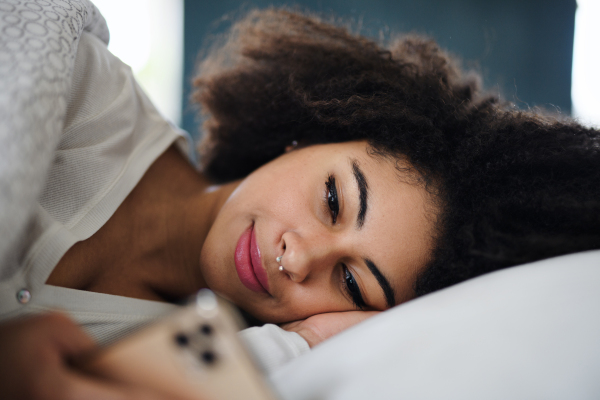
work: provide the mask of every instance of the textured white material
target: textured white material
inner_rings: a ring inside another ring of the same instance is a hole
[[[591,251],[549,259],[489,274],[404,304],[370,319],[316,347],[308,354],[293,361],[272,375],[272,380],[285,400],[313,399],[348,400],[407,399],[600,399],[600,251]]]
[[[71,74],[80,36],[84,30],[93,33],[108,44],[109,36],[104,19],[90,1],[85,0],[75,1],[48,0],[40,3],[20,0],[2,0],[0,6],[0,203],[0,266],[6,261],[8,249],[13,248],[25,230],[28,216],[34,211],[37,198],[41,192],[46,174],[54,156],[53,152],[59,140],[63,125]]]
[[[90,33],[82,32],[71,79],[71,88],[65,113],[63,130],[48,171],[40,174],[46,178],[38,203],[31,216],[25,234],[14,248],[13,254],[2,266],[0,286],[0,318],[12,317],[24,313],[38,312],[59,308],[68,312],[100,341],[111,340],[119,330],[128,331],[133,327],[156,317],[173,307],[155,302],[142,302],[114,296],[47,287],[45,281],[62,256],[75,242],[88,238],[103,226],[141,178],[149,166],[177,139],[185,144],[184,133],[173,126],[159,114],[136,83],[129,68],[106,49],[106,44]],[[26,288],[31,294],[31,301],[24,303],[18,301],[16,292]],[[92,305],[96,311],[92,315],[89,310]],[[116,297],[119,301],[103,300]]]
[[[294,332],[287,332],[272,324],[266,324],[261,327],[253,327],[241,331],[239,336],[251,351],[260,367],[266,372],[275,370],[291,360],[303,354],[307,353],[310,349],[307,342],[301,336]]]

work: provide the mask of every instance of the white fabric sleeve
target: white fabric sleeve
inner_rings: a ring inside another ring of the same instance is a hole
[[[107,44],[109,39],[108,30],[104,19],[92,3],[87,0],[73,0],[69,2],[56,0],[48,0],[42,3],[0,1],[0,238],[0,270],[5,267],[9,253],[24,232],[36,202],[41,192],[58,143],[61,136],[77,46],[83,30],[93,33]]]
[[[252,327],[239,332],[239,336],[251,353],[259,366],[265,373],[269,373],[291,360],[303,354],[309,352],[310,348],[307,342],[298,334],[294,332],[288,332],[273,324],[266,324],[261,327]]]

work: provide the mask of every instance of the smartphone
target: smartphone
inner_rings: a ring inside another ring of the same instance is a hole
[[[183,309],[81,360],[77,365],[84,371],[113,381],[145,387],[172,398],[191,400],[227,400],[231,399],[264,400],[276,400],[275,396],[238,337],[237,332],[241,326],[241,318],[232,305],[208,289],[202,289]]]

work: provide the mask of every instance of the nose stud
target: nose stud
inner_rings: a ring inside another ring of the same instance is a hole
[[[277,258],[276,256],[276,260],[279,264],[280,262],[281,264],[282,256],[278,256]],[[278,269],[280,270],[278,271],[284,271],[284,269],[283,265],[280,265]]]

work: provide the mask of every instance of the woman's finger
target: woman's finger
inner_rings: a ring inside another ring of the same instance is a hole
[[[63,394],[59,398],[66,400],[78,400],[82,399],[91,400],[177,400],[173,395],[166,396],[156,392],[143,388],[136,388],[96,379],[91,377],[76,373],[70,373],[65,382]]]
[[[40,323],[44,324],[48,336],[47,337],[54,347],[65,357],[71,357],[89,352],[95,349],[96,345],[90,336],[88,335],[65,314],[55,312],[50,314],[45,315]]]

